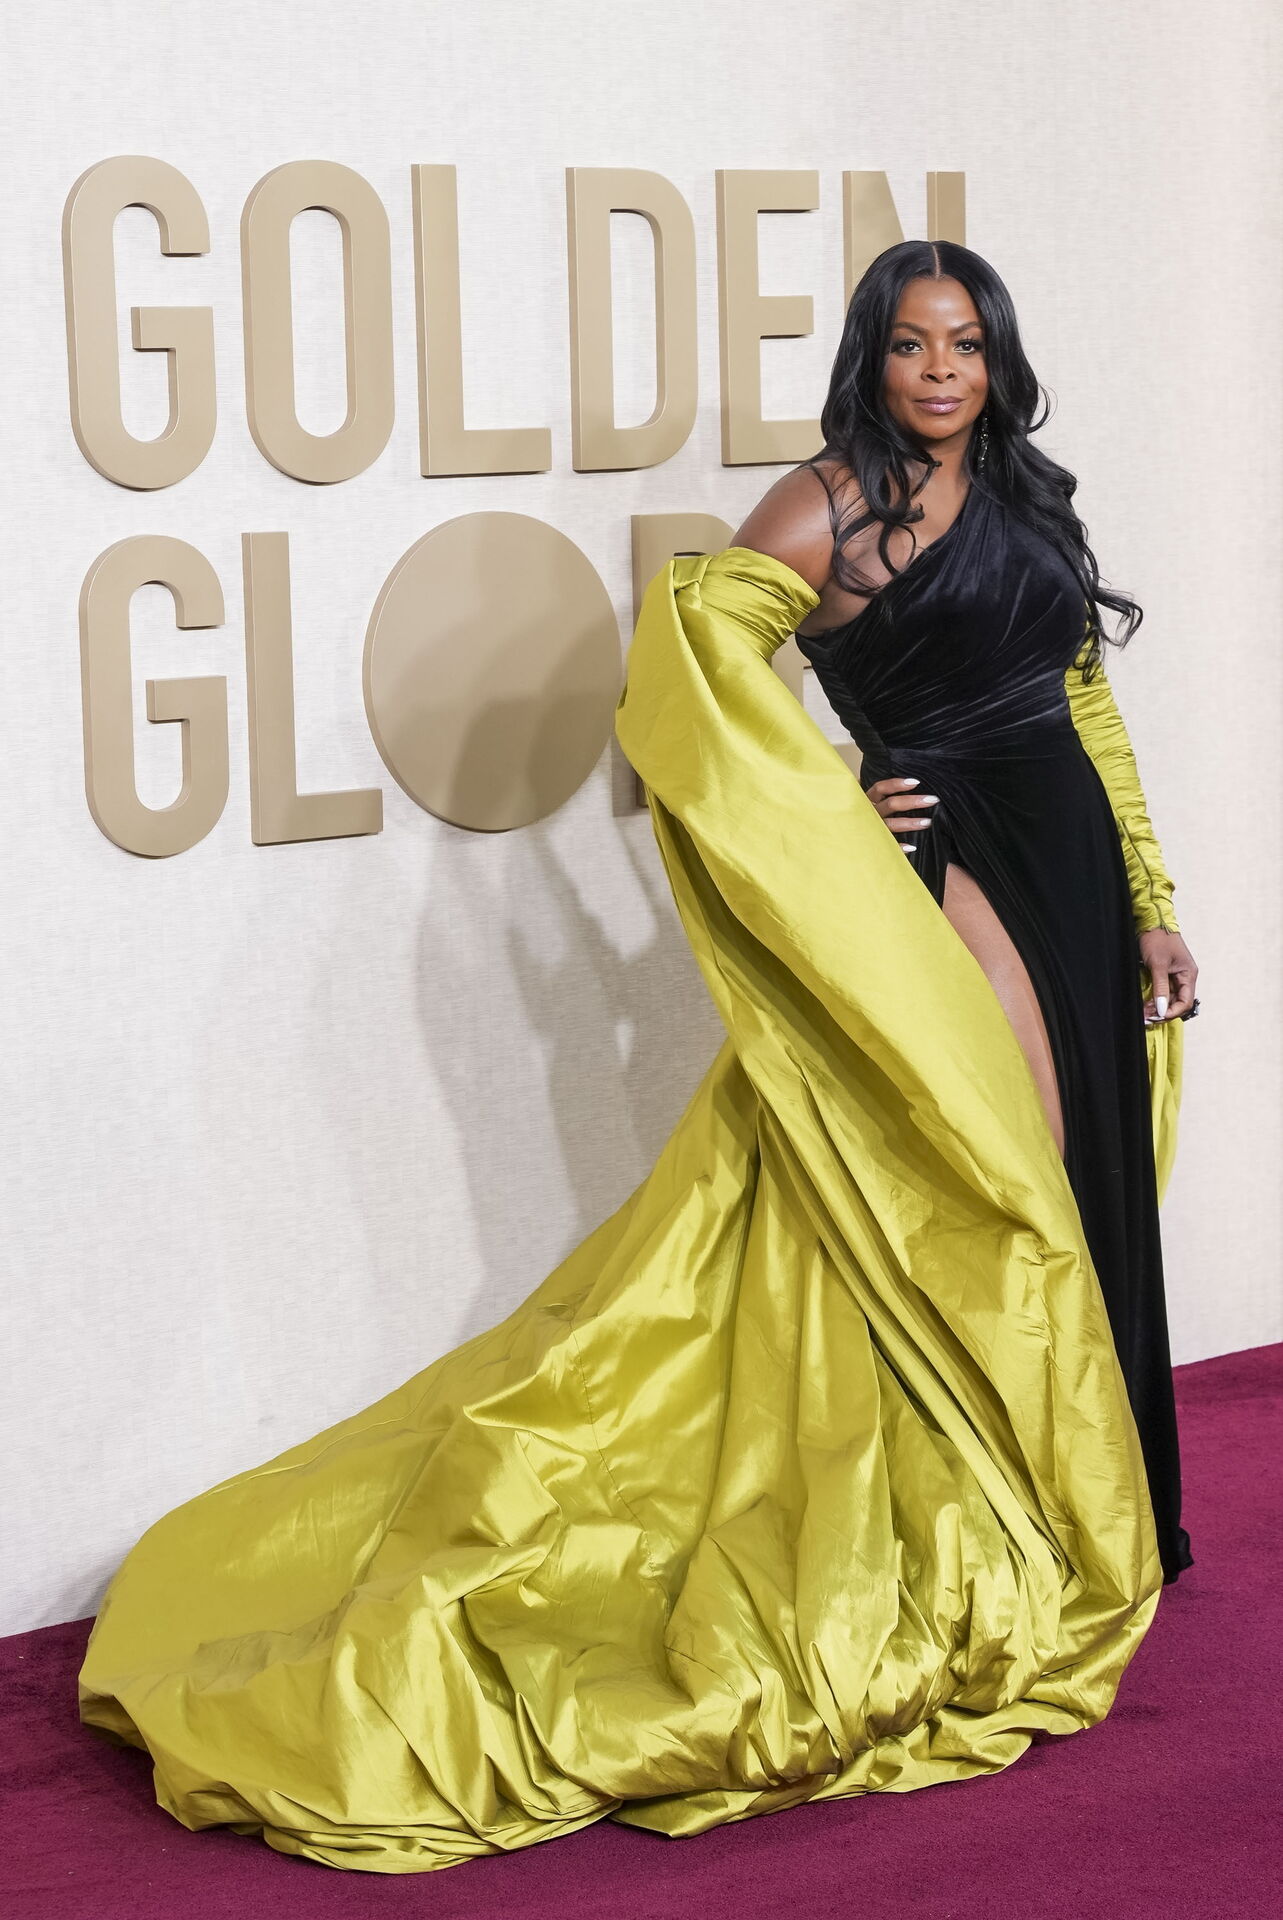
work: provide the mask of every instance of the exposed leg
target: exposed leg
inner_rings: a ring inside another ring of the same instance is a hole
[[[952,861],[946,866],[943,909],[989,979],[1027,1057],[1061,1158],[1065,1150],[1064,1126],[1054,1059],[1041,1007],[1027,969],[998,914],[970,871]]]

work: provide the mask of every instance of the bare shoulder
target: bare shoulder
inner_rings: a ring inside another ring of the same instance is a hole
[[[840,497],[843,483],[841,470],[819,461],[793,469],[776,480],[734,533],[731,544],[748,548],[779,560],[798,574],[819,594],[830,579],[834,544],[830,497]]]

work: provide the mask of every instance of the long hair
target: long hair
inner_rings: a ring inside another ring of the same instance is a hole
[[[975,465],[976,434],[973,429],[963,461],[970,481],[996,497],[1059,551],[1082,585],[1085,603],[1084,678],[1091,679],[1102,659],[1102,640],[1124,647],[1144,617],[1137,602],[1103,582],[1083,524],[1071,505],[1078,479],[1035,446],[1031,439],[1051,415],[1051,402],[1024,353],[1013,301],[1001,277],[982,256],[956,242],[908,240],[891,246],[874,259],[855,288],[848,307],[820,423],[826,446],[810,463],[828,490],[834,537],[834,575],[848,591],[869,595],[879,584],[862,576],[843,550],[854,535],[880,521],[878,552],[887,573],[897,574],[887,551],[891,530],[921,521],[924,509],[913,498],[939,463],[887,410],[882,393],[896,312],[906,285],[915,277],[954,278],[970,293],[983,327],[988,390],[985,412],[989,441],[983,471]],[[848,468],[865,504],[844,522],[832,485],[816,462],[828,459]],[[1099,618],[1104,607],[1121,615],[1118,632],[1106,636]],[[927,472],[914,484],[911,473],[926,457]]]

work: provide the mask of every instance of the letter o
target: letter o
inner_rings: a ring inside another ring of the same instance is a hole
[[[432,530],[406,552],[388,577],[371,615],[364,652],[364,695],[371,735],[389,772],[417,804],[454,826],[501,832],[545,818],[566,802],[587,778],[609,742],[623,675],[618,625],[607,589],[589,559],[567,536],[536,518],[502,511],[461,515]]]

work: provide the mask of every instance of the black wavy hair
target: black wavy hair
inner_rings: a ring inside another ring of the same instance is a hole
[[[983,327],[988,393],[984,415],[989,429],[984,469],[975,465],[976,431],[970,436],[963,463],[970,482],[993,494],[1056,547],[1081,582],[1085,599],[1085,651],[1079,654],[1088,681],[1102,661],[1102,640],[1124,647],[1143,619],[1142,609],[1129,596],[1103,583],[1083,525],[1071,504],[1078,479],[1034,445],[1030,437],[1046,423],[1053,409],[1024,352],[1011,293],[993,267],[975,251],[954,242],[909,240],[891,246],[873,260],[854,290],[849,303],[820,422],[825,448],[809,462],[828,490],[834,537],[834,575],[848,591],[868,595],[879,584],[863,577],[842,550],[855,534],[881,521],[878,552],[888,573],[896,574],[887,550],[891,529],[920,522],[924,511],[913,499],[940,462],[889,414],[883,396],[884,375],[897,310],[906,285],[915,277],[954,278],[970,293]],[[834,462],[850,471],[864,504],[845,521],[821,462]],[[1117,632],[1106,636],[1100,618],[1103,607],[1121,615]],[[929,466],[915,484],[912,473],[925,458]]]

